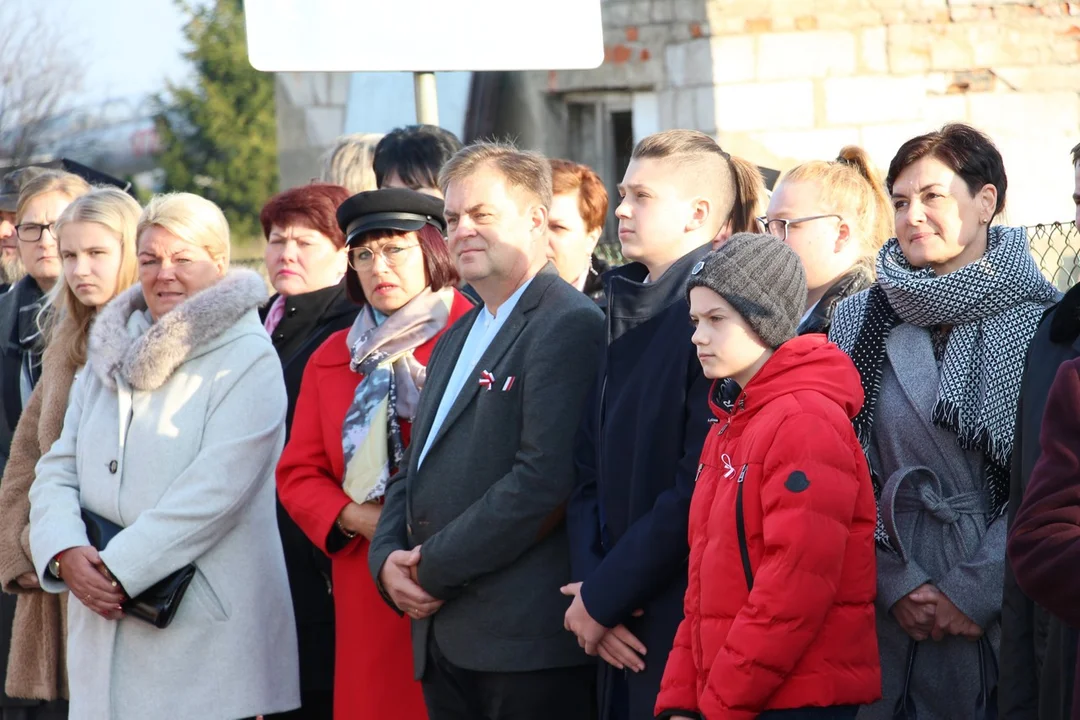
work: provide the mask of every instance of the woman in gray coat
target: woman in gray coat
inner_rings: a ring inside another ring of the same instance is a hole
[[[297,648],[293,611],[276,520],[273,472],[283,444],[286,400],[280,362],[257,314],[268,295],[262,279],[251,271],[228,272],[228,226],[218,207],[195,195],[179,194],[153,198],[139,222],[137,246],[140,284],[119,295],[98,314],[90,334],[87,365],[75,380],[61,436],[39,463],[30,495],[30,546],[42,587],[51,592],[70,590],[67,651],[72,720],[145,720],[149,718],[235,720],[299,707]],[[191,563],[196,569],[171,625],[162,630],[122,611],[123,602]],[[122,527],[100,552],[91,547],[81,513],[84,508]]]
[[[896,234],[879,252],[876,284],[838,306],[830,335],[852,358],[861,374],[866,402],[855,423],[880,491],[878,539],[878,629],[885,699],[862,710],[860,718],[917,717],[921,720],[981,717],[993,702],[1005,555],[1006,521],[1003,512],[1008,493],[1015,411],[1026,351],[1043,311],[1057,295],[1032,260],[1024,229],[990,225],[1004,207],[1007,179],[1000,154],[988,138],[966,125],[950,125],[904,143],[891,163],[886,183],[894,206]]]

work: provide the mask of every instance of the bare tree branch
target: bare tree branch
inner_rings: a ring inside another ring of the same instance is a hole
[[[50,122],[69,106],[73,93],[79,89],[83,75],[76,49],[70,43],[70,36],[60,22],[44,17],[44,3],[0,3],[0,91],[0,165],[9,166],[34,161],[49,132]]]

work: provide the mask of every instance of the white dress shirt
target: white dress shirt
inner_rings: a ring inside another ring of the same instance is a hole
[[[531,277],[509,297],[494,314],[485,306],[474,322],[460,353],[438,407],[437,412],[418,460],[417,468],[421,466],[450,409],[458,397],[467,382],[479,382],[477,363],[505,323],[525,291],[531,283]]]

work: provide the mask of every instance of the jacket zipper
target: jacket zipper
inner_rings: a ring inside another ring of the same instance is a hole
[[[610,364],[611,330],[611,317],[608,313],[605,319],[606,332],[604,352],[605,354],[604,373],[602,381],[596,419],[596,446],[595,450],[597,487],[597,508],[600,534],[601,548],[605,553],[609,550],[605,515],[604,510],[604,500],[601,490],[600,480],[603,476],[604,470],[604,437],[606,417],[606,394],[608,382]]]
[[[748,591],[752,591],[753,583],[753,575],[749,556],[745,525],[743,505],[743,491],[744,481],[748,468],[748,464],[743,466],[737,480],[736,511],[736,526],[741,560]]]

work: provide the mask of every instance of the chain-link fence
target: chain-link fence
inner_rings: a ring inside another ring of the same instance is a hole
[[[1072,223],[1055,222],[1051,224],[1042,224],[1026,227],[1033,256],[1046,277],[1063,293],[1080,280],[1080,230]],[[595,252],[613,265],[620,265],[626,262],[622,255],[618,243],[600,243]]]
[[[1053,223],[1049,224],[1031,226],[1027,228],[1029,242],[1033,256],[1046,277],[1060,290],[1064,292],[1080,280],[1080,233],[1074,223]]]

